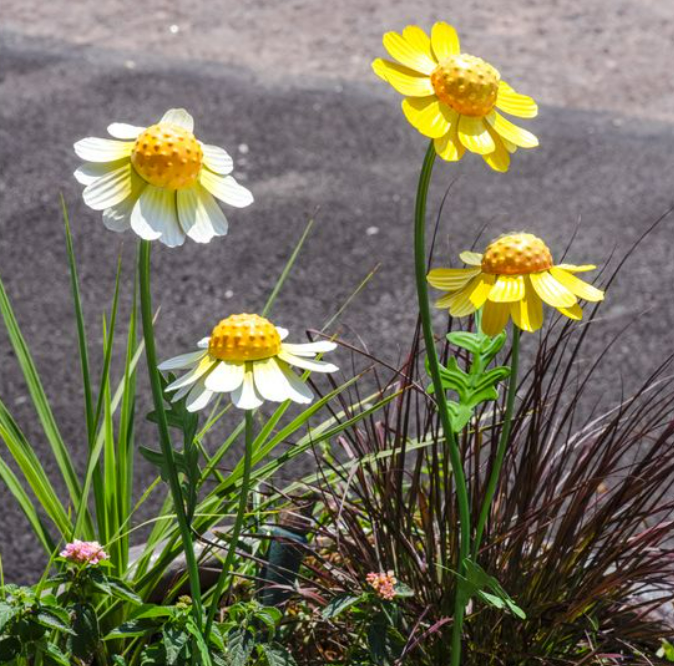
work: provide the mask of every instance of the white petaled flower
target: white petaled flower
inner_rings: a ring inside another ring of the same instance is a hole
[[[291,366],[308,371],[330,373],[339,370],[335,365],[316,359],[316,355],[334,350],[337,344],[327,341],[293,344],[284,342],[289,332],[256,314],[235,314],[220,321],[209,336],[198,343],[199,350],[172,358],[159,365],[161,371],[189,370],[186,374],[171,383],[166,390],[174,393],[173,402],[186,397],[187,410],[193,412],[205,408],[216,393],[231,393],[232,404],[241,409],[250,410],[261,406],[265,400],[279,402],[290,400],[302,404],[309,404],[313,398],[312,390],[292,371]]]
[[[182,246],[187,236],[199,243],[208,243],[213,237],[227,234],[228,222],[215,199],[235,207],[246,207],[253,202],[253,195],[232,177],[233,160],[223,148],[198,142],[193,132],[194,120],[185,109],[170,109],[159,122],[149,127],[140,127],[122,123],[113,123],[107,128],[113,139],[87,137],[74,144],[76,154],[87,162],[75,171],[75,178],[84,186],[83,199],[91,209],[103,211],[103,221],[108,229],[121,232],[130,228],[145,241],[159,240],[169,247]]]

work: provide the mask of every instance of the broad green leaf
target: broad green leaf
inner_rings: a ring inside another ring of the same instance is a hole
[[[67,655],[62,652],[59,646],[51,642],[47,642],[46,646],[44,648],[44,653],[52,660],[58,664],[62,666],[72,666],[72,662]]]
[[[465,580],[459,580],[459,589],[467,596],[466,603],[471,597],[478,596],[486,603],[500,609],[506,609],[521,619],[526,619],[526,615],[500,584],[497,579],[486,572],[476,563],[469,559],[464,559]]]
[[[177,628],[169,625],[162,628],[162,642],[166,656],[166,662],[167,666],[174,666],[178,663],[181,653],[190,639],[190,635],[181,628]]]
[[[13,620],[20,611],[20,608],[8,604],[0,601],[0,632],[2,632],[7,624]]]
[[[231,666],[246,666],[249,658],[254,648],[254,643],[251,638],[245,630],[233,630],[228,634],[227,641],[227,652]]]
[[[291,653],[283,647],[277,644],[271,645],[267,643],[261,643],[258,647],[263,654],[267,662],[268,666],[296,666],[296,662]]]
[[[36,621],[43,626],[52,629],[56,629],[69,634],[74,634],[75,632],[70,627],[70,619],[68,614],[65,610],[58,608],[49,608],[43,606],[34,616]]]
[[[401,582],[397,582],[394,588],[396,596],[406,598],[414,596],[414,591],[406,584]]]
[[[68,640],[68,646],[73,655],[81,659],[86,660],[94,653],[99,639],[99,627],[95,609],[89,604],[75,604],[73,607],[74,618],[72,624],[74,635],[70,636]]]
[[[332,599],[322,610],[322,617],[327,620],[337,617],[363,599],[363,595],[356,596],[347,594],[342,594]]]
[[[112,595],[120,599],[131,602],[132,604],[137,605],[142,604],[142,599],[132,590],[130,586],[120,579],[115,577],[109,576],[107,579],[108,586]]]

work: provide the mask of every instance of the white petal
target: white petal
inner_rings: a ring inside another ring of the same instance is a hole
[[[289,334],[289,332],[287,329],[277,326],[276,325],[276,329],[279,335],[281,340],[282,340],[286,339]]]
[[[160,240],[169,247],[180,245],[184,242],[185,236],[178,222],[176,199],[176,191],[147,185],[133,208],[130,219],[133,230],[144,240]]]
[[[338,367],[330,363],[313,359],[306,358],[294,355],[282,349],[278,355],[283,360],[296,367],[311,371],[327,373],[338,371]]]
[[[132,172],[132,167],[130,161],[119,168],[94,181],[85,188],[82,195],[85,203],[94,210],[103,210],[119,203],[130,197],[133,191]]]
[[[205,380],[205,384],[208,389],[217,392],[224,393],[233,391],[239,387],[243,381],[245,369],[245,363],[241,362],[237,363],[233,362],[217,361],[214,369]]]
[[[207,354],[191,371],[173,382],[166,387],[166,391],[173,391],[196,382],[216,364]]]
[[[282,345],[282,349],[296,356],[312,357],[319,353],[323,353],[333,351],[338,346],[333,342],[325,340],[308,343],[299,344],[285,343]]]
[[[110,230],[118,233],[126,231],[130,228],[130,214],[138,196],[130,196],[122,202],[114,206],[105,209],[102,216],[104,225]]]
[[[286,363],[280,360],[277,363],[288,381],[294,392],[294,395],[291,399],[295,402],[302,404],[309,404],[313,399],[313,393],[307,384],[306,384],[288,367]]]
[[[231,176],[221,176],[214,173],[207,169],[202,169],[199,176],[201,184],[214,196],[225,203],[235,207],[243,208],[249,205],[253,202],[253,197],[250,191],[237,183],[235,179]]]
[[[207,243],[215,236],[226,235],[228,227],[226,218],[213,198],[201,185],[197,184],[193,187],[177,190],[177,206],[180,223],[182,228],[191,239],[199,243]]]
[[[74,144],[74,149],[77,155],[85,161],[102,163],[107,162],[111,162],[130,156],[134,142],[123,142],[107,139],[89,137],[81,140]]]
[[[104,176],[110,172],[120,168],[126,161],[126,157],[122,160],[118,160],[114,162],[94,163],[86,163],[77,168],[73,174],[76,180],[81,184],[86,186],[92,183],[96,180]]]
[[[147,183],[132,170],[131,174],[132,186],[132,192],[130,196],[114,206],[107,208],[103,211],[103,223],[109,230],[117,232],[124,232],[130,228],[130,216],[133,208],[137,200],[145,188]]]
[[[171,403],[175,403],[181,400],[191,391],[193,387],[191,384],[180,389],[175,393],[171,399]]]
[[[205,355],[204,351],[197,351],[180,355],[167,360],[158,365],[158,369],[162,371],[191,368],[195,365],[200,362]]]
[[[225,150],[217,146],[205,144],[201,144],[204,156],[204,163],[207,168],[216,173],[223,175],[227,175],[233,171],[233,159]]]
[[[202,339],[197,343],[197,347],[201,349],[207,349],[209,345],[210,337],[206,337]]]
[[[179,126],[192,133],[194,129],[194,121],[191,115],[183,108],[179,108],[177,109],[171,109],[166,112],[160,121],[160,123],[167,123]]]
[[[207,389],[202,380],[193,387],[188,396],[186,402],[186,407],[189,412],[194,412],[202,409],[206,407],[213,396],[213,392]]]
[[[274,357],[257,361],[252,364],[255,384],[255,387],[263,398],[275,402],[283,402],[290,399],[295,399],[298,397],[296,393]]]
[[[135,140],[146,128],[123,123],[113,123],[108,126],[107,130],[110,135],[117,139]]]
[[[252,369],[246,368],[243,380],[239,387],[232,393],[232,403],[238,408],[248,410],[255,409],[263,404],[263,400],[255,388]]]

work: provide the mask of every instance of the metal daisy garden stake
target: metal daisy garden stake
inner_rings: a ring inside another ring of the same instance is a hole
[[[170,247],[182,245],[187,237],[199,243],[208,243],[213,237],[227,234],[227,220],[213,197],[236,207],[245,207],[254,201],[251,193],[236,182],[230,174],[233,169],[233,159],[221,148],[204,144],[195,138],[193,117],[183,109],[170,109],[157,124],[146,128],[122,123],[113,123],[107,129],[113,140],[91,137],[78,141],[74,147],[78,156],[87,162],[74,173],[77,180],[85,186],[83,197],[86,204],[94,209],[103,211],[103,223],[111,230],[121,232],[130,228],[140,237],[139,278],[142,321],[148,371],[151,385],[161,449],[185,554],[196,626],[202,626],[202,602],[198,566],[193,545],[193,539],[165,412],[161,378],[158,371],[151,300],[150,269],[151,241],[157,240]]]
[[[167,387],[166,392],[174,392],[172,402],[186,398],[187,410],[193,412],[206,408],[215,394],[230,393],[233,405],[245,411],[245,441],[244,462],[238,507],[227,556],[217,581],[207,619],[205,634],[209,634],[232,566],[245,515],[250,485],[253,437],[253,411],[262,405],[265,400],[279,403],[288,400],[301,404],[309,404],[313,399],[313,391],[291,370],[291,366],[310,371],[329,373],[337,371],[336,365],[315,359],[316,355],[335,350],[336,344],[329,341],[293,344],[284,342],[289,333],[258,314],[234,314],[220,321],[213,329],[211,335],[198,343],[199,350],[170,359],[158,367],[164,371],[184,369],[189,371]]]
[[[516,149],[537,147],[537,137],[506,119],[498,110],[527,119],[537,115],[537,105],[531,98],[517,93],[492,65],[479,58],[462,52],[455,28],[441,21],[433,26],[430,38],[419,26],[407,26],[401,33],[385,33],[382,43],[395,62],[377,59],[372,64],[375,73],[405,97],[401,107],[410,124],[431,140],[422,165],[416,197],[414,235],[416,284],[429,372],[455,481],[460,525],[460,550],[457,563],[457,590],[455,595],[451,647],[451,665],[456,666],[461,662],[462,630],[466,605],[490,577],[477,566],[476,559],[497,485],[510,434],[517,381],[520,330],[536,331],[543,323],[542,305],[543,301],[575,320],[583,316],[576,298],[594,301],[603,299],[603,293],[572,275],[593,266],[553,266],[551,253],[541,240],[528,233],[507,234],[490,244],[483,255],[467,251],[460,256],[468,269],[434,269],[426,277],[426,204],[436,155],[449,162],[459,161],[467,151],[480,155],[493,170],[505,172]],[[500,440],[475,531],[471,524],[469,496],[457,436],[470,421],[474,409],[480,402],[497,399],[496,384],[509,376],[509,386]],[[474,334],[457,332],[449,334],[449,341],[469,352],[472,362],[468,374],[451,357],[446,368],[439,362],[432,325],[427,283],[449,292],[435,304],[455,317],[475,314],[481,330]],[[488,367],[505,342],[504,328],[511,316],[514,322],[510,367]],[[517,613],[523,612],[505,595],[505,606]],[[459,394],[458,402],[446,399],[448,389]]]

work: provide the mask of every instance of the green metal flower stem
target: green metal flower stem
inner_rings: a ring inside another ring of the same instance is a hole
[[[245,410],[245,441],[244,464],[238,509],[233,529],[231,535],[229,549],[214,591],[208,615],[205,631],[205,636],[209,635],[228,577],[233,562],[243,523],[248,499],[252,458],[253,426],[253,414],[252,410]]]
[[[473,548],[473,560],[477,557],[485,527],[490,513],[492,502],[496,492],[511,431],[513,410],[517,389],[517,381],[519,358],[520,330],[517,326],[512,326],[513,333],[511,355],[511,368],[504,420],[496,456],[491,473],[478,520]]]
[[[415,273],[419,308],[429,368],[443,430],[445,436],[456,487],[460,524],[460,540],[458,570],[460,577],[464,572],[464,560],[470,556],[471,526],[470,527],[471,513],[467,485],[458,443],[452,428],[445,398],[445,390],[441,381],[440,366],[434,338],[426,277],[426,257],[425,224],[427,197],[436,155],[434,146],[431,142],[425,156],[419,179],[415,208],[414,246],[415,254]],[[463,596],[457,592],[455,599],[451,646],[451,666],[460,665],[463,621],[465,609]]]
[[[184,507],[182,490],[176,466],[164,408],[162,389],[157,363],[151,300],[150,271],[151,244],[142,239],[139,256],[139,276],[141,312],[147,365],[157,421],[161,449],[166,463],[169,485],[173,500],[184,549],[192,599],[192,606],[197,626],[202,627],[202,602],[198,567],[195,555],[192,536]]]

